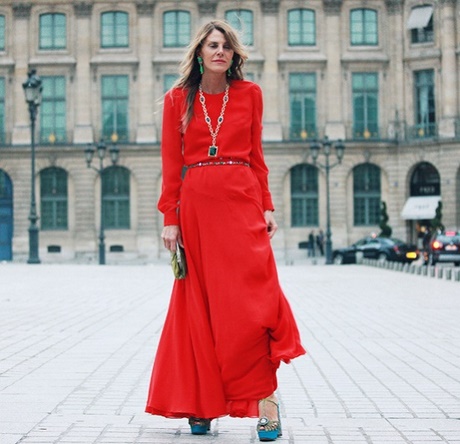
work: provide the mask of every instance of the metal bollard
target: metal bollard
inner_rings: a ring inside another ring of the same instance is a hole
[[[438,268],[437,271],[437,277],[440,279],[444,278],[443,277],[443,268]]]
[[[436,271],[435,267],[431,266],[430,265],[429,272],[429,276],[431,277],[435,277],[436,273]]]
[[[453,269],[449,268],[445,270],[445,276],[447,280],[451,280],[452,278],[452,270]]]

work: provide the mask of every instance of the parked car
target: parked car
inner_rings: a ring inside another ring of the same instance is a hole
[[[357,256],[362,255],[363,258],[374,259],[385,261],[412,262],[419,258],[420,253],[415,245],[409,245],[402,241],[395,238],[375,237],[369,236],[360,240],[348,247],[334,250],[332,256],[333,264],[357,263]]]
[[[455,266],[460,266],[460,232],[456,231],[444,231],[434,233],[424,252],[424,260],[425,264],[434,265],[439,262],[454,262]]]

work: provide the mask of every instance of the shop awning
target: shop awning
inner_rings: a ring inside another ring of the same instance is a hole
[[[412,9],[407,23],[407,29],[418,29],[427,27],[433,13],[433,6],[423,6],[421,7],[417,7]]]
[[[436,213],[436,209],[441,198],[440,196],[419,196],[415,197],[410,197],[406,202],[401,213],[401,218],[408,220],[412,220],[433,219]]]

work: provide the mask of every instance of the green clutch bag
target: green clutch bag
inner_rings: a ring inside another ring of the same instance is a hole
[[[173,272],[175,279],[184,279],[186,276],[187,270],[185,253],[184,248],[177,244],[176,251],[171,253],[171,264]]]

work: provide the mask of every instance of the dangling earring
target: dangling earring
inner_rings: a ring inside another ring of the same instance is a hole
[[[202,57],[198,56],[197,59],[197,60],[199,64],[199,68],[200,74],[203,74],[204,72],[203,64],[203,60]]]
[[[227,71],[227,76],[231,76],[232,73],[231,68],[231,67],[233,63],[233,59],[232,59],[229,67]]]

